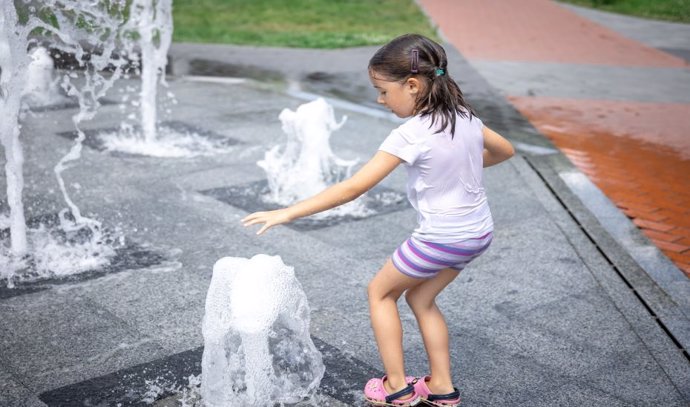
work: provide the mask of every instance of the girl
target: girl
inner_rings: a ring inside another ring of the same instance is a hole
[[[386,376],[369,380],[364,389],[366,399],[374,405],[411,406],[423,401],[434,406],[457,406],[460,401],[458,390],[451,383],[448,329],[442,314],[435,304],[435,298],[459,273],[468,263],[486,250],[492,241],[493,222],[482,181],[482,168],[500,163],[514,155],[514,150],[508,141],[482,124],[464,99],[461,90],[448,73],[446,53],[440,45],[422,35],[408,34],[394,39],[376,52],[368,64],[370,80],[379,93],[377,101],[398,116],[410,119],[390,133],[371,160],[349,179],[332,186],[315,196],[284,209],[250,214],[241,221],[245,226],[263,224],[256,234],[262,234],[271,227],[338,206],[353,200],[379,183],[401,163],[406,167],[408,175],[407,192],[409,200],[418,214],[419,225],[408,239],[399,246],[368,285],[371,322]],[[396,302],[403,293],[417,320],[428,356],[430,374],[419,379],[405,376],[402,343],[402,328]]]

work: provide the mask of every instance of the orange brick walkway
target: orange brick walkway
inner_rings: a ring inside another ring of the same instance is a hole
[[[690,104],[650,104],[646,103],[536,97],[508,97],[512,104],[562,150],[579,169],[589,176],[610,199],[690,278],[690,123]],[[549,0],[419,0],[422,6],[439,27],[447,39],[470,60],[495,61],[548,62],[567,64],[596,64],[625,67],[663,67],[688,68],[684,60],[626,38],[608,29],[579,16]]]
[[[651,104],[588,100],[586,105],[578,101],[528,97],[509,97],[510,101],[544,134],[548,136],[574,164],[584,173],[642,230],[645,235],[690,277],[690,138],[687,133],[690,128],[690,105],[670,104]],[[675,139],[675,146],[683,146],[684,150],[670,148],[659,141]],[[653,128],[655,123],[666,123],[662,126]]]

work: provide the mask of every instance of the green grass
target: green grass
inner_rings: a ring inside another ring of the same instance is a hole
[[[598,9],[611,12],[646,18],[679,22],[690,23],[690,0],[560,0],[564,2]]]
[[[335,48],[383,44],[398,35],[411,32],[422,34],[438,40],[434,30],[413,0],[173,0],[174,26],[174,41],[214,43],[227,43],[247,45],[316,48]]]

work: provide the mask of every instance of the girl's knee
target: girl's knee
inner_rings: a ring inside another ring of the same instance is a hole
[[[405,294],[405,300],[412,310],[421,310],[430,308],[435,302],[435,297],[429,297],[424,295],[423,291],[414,289],[409,289]]]
[[[367,294],[369,302],[380,300],[386,297],[387,291],[380,282],[375,277],[368,283],[367,290]]]
[[[386,299],[391,299],[397,301],[402,294],[401,291],[391,287],[384,281],[380,279],[374,278],[369,282],[367,289],[367,293],[369,302],[376,301],[380,301]]]

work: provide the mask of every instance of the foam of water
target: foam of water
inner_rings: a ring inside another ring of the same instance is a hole
[[[213,269],[213,275],[207,296],[203,328],[205,346],[202,361],[202,377],[201,392],[204,404],[209,407],[258,406],[270,406],[281,403],[294,403],[313,397],[325,371],[320,352],[315,347],[309,335],[309,308],[306,296],[294,274],[294,269],[285,265],[280,257],[260,254],[250,259],[226,257],[217,261]]]
[[[67,99],[59,93],[57,80],[54,76],[54,63],[46,48],[42,47],[37,47],[31,51],[31,61],[28,67],[28,75],[26,85],[24,89],[24,96],[28,104],[32,106],[43,106],[59,102],[63,102]]]
[[[13,256],[9,247],[0,242],[0,278],[7,279],[7,287],[13,287],[15,283],[36,281],[79,273],[100,268],[108,264],[116,252],[111,243],[114,237],[105,235],[99,228],[90,229],[76,225],[69,220],[62,218],[63,226],[59,228],[51,227],[42,224],[28,230],[28,236],[30,244],[29,254],[21,257]],[[7,215],[0,215],[0,230],[9,223]]]
[[[337,183],[350,176],[351,171],[357,160],[344,160],[334,155],[329,142],[332,133],[342,127],[347,119],[345,115],[340,122],[336,121],[332,106],[321,97],[311,102],[300,105],[297,110],[283,109],[279,117],[287,139],[284,146],[275,146],[264,155],[264,159],[256,163],[266,172],[270,194],[262,198],[268,202],[286,206],[307,198],[320,192],[330,185]],[[362,202],[355,201],[337,208],[338,214],[354,213],[366,211]]]
[[[172,158],[205,156],[229,152],[227,147],[218,142],[193,132],[182,132],[166,127],[158,127],[156,138],[145,138],[138,129],[124,123],[120,130],[115,132],[102,132],[98,136],[107,151],[120,152],[131,154],[165,158]]]
[[[145,380],[146,390],[139,401],[145,404],[150,405],[159,401],[160,397],[164,394],[172,394],[165,401],[163,405],[167,406],[192,407],[203,407],[203,403],[200,402],[201,397],[200,393],[201,379],[201,375],[191,375],[187,377],[187,385],[178,385],[170,383],[169,379],[162,377],[158,377],[152,380]]]

